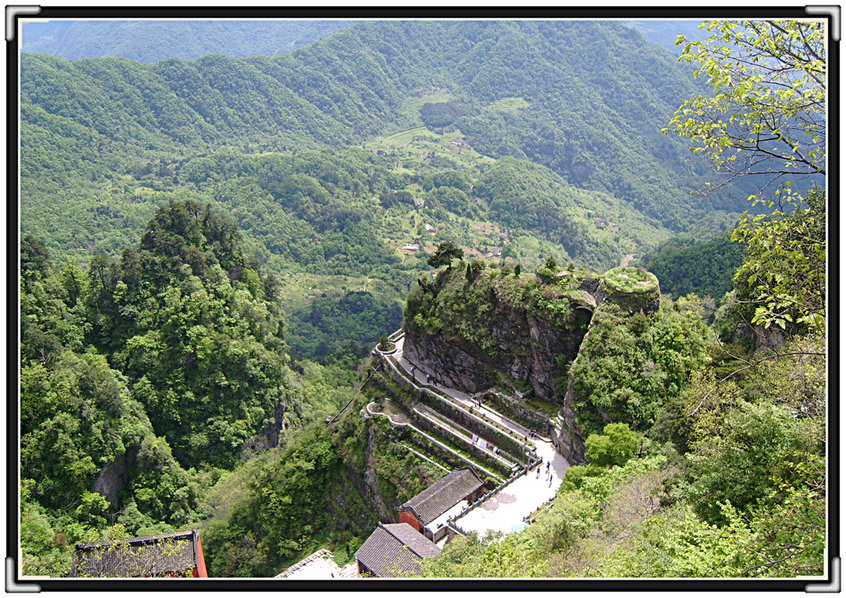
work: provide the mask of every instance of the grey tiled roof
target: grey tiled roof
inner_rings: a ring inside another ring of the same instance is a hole
[[[433,558],[441,552],[440,548],[412,527],[406,523],[390,524],[380,524],[355,554],[357,560],[378,577],[395,577],[407,575],[421,575],[420,561],[425,558]]]
[[[464,467],[453,471],[431,486],[401,505],[400,511],[411,510],[422,524],[426,525],[451,508],[465,497],[481,487],[483,483],[478,477],[473,470],[468,467]]]
[[[188,531],[147,537],[135,538],[127,540],[81,545],[76,545],[70,576],[75,577],[154,577],[173,574],[191,576],[191,572],[197,565],[198,556],[197,547],[198,531]]]

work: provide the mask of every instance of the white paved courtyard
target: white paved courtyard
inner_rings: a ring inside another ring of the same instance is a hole
[[[464,533],[476,532],[482,537],[493,530],[507,534],[519,531],[524,527],[523,518],[529,515],[555,496],[563,478],[565,472],[569,465],[565,458],[554,449],[551,443],[535,440],[538,455],[543,459],[542,464],[527,474],[521,476],[487,501],[471,511],[455,522]],[[545,472],[547,460],[550,462],[551,481]]]
[[[341,568],[335,563],[331,552],[325,549],[320,549],[287,569],[275,577],[278,579],[329,579],[352,578],[358,577],[358,565],[354,562]]]

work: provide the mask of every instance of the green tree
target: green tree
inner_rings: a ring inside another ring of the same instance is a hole
[[[557,278],[560,269],[554,257],[548,256],[543,264],[537,268],[537,276],[546,284],[552,284]]]
[[[447,269],[451,269],[451,264],[453,259],[461,259],[463,256],[463,251],[451,241],[444,241],[439,244],[435,252],[428,258],[427,262],[429,266],[437,268],[446,265]]]
[[[590,434],[586,440],[586,457],[591,464],[601,466],[623,465],[633,456],[638,445],[637,436],[626,423],[612,423],[605,426],[602,434]]]
[[[694,507],[699,514],[713,523],[723,522],[720,503],[730,502],[733,507],[746,512],[759,505],[764,508],[775,505],[774,480],[787,477],[782,472],[785,468],[784,461],[793,454],[795,460],[812,458],[819,449],[818,441],[813,434],[814,426],[808,420],[795,418],[789,409],[764,402],[749,403],[740,399],[735,406],[715,405],[698,419],[693,453],[689,455]],[[724,384],[725,401],[737,400],[732,398],[731,384]]]
[[[50,259],[49,253],[43,241],[27,234],[21,241],[20,250],[20,257],[21,275],[24,281],[28,282],[45,277],[49,271]]]
[[[823,192],[814,188],[806,198],[791,191],[791,177],[826,174],[826,48],[825,29],[823,21],[711,21],[702,25],[714,33],[705,40],[686,43],[680,60],[700,64],[695,75],[706,74],[714,92],[712,97],[696,96],[683,103],[669,123],[679,135],[689,138],[693,152],[706,154],[719,170],[729,174],[729,180],[759,174],[766,183],[750,199],[778,208],[771,216],[745,217],[732,238],[748,242],[750,251],[742,270],[741,285],[751,287],[750,300],[756,304],[752,324],[775,325],[785,328],[787,323],[798,320],[813,329],[823,330],[825,317],[825,217]],[[773,182],[782,182],[771,197],[762,194]]]
[[[753,303],[755,308],[750,323],[768,328],[774,324],[785,330],[791,322],[807,327],[814,332],[824,332],[826,311],[826,228],[825,195],[821,189],[813,188],[804,199],[794,196],[788,197],[789,206],[767,215],[745,216],[733,234],[733,238],[747,243],[746,259],[735,275],[735,286],[741,291],[742,299]]]
[[[424,577],[543,577],[546,571],[546,563],[536,555],[530,544],[521,537],[513,534],[505,536],[502,540],[488,543],[482,541],[473,533],[472,535],[459,537],[449,543],[437,558],[424,560],[421,564]]]

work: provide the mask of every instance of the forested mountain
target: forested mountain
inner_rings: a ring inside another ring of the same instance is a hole
[[[88,58],[71,61],[47,55],[23,53],[21,66],[22,230],[43,240],[59,261],[69,255],[86,262],[92,252],[115,255],[132,242],[157,207],[172,199],[211,202],[243,226],[247,250],[275,273],[303,269],[325,278],[308,285],[337,299],[349,291],[369,289],[363,275],[380,280],[369,288],[378,302],[397,302],[424,265],[396,248],[417,243],[423,252],[449,237],[476,251],[537,263],[547,255],[591,267],[612,267],[628,254],[641,255],[678,229],[708,238],[730,226],[740,205],[726,194],[693,199],[689,192],[703,185],[707,165],[686,152],[681,141],[659,133],[677,105],[695,89],[687,69],[631,29],[612,23],[568,22],[395,21],[359,23],[284,56],[240,58],[212,54],[190,62],[172,58],[148,65],[124,58]],[[327,334],[308,346],[333,345]],[[365,145],[369,153],[346,148]]]
[[[190,63],[174,58],[147,65],[123,57],[70,60],[39,54],[22,54],[21,146],[22,231],[43,240],[59,261],[68,255],[87,263],[92,252],[116,255],[136,238],[155,209],[172,199],[208,202],[235,218],[244,230],[246,250],[274,272],[307,271],[321,277],[308,286],[336,301],[351,290],[373,292],[375,301],[387,306],[400,300],[425,264],[397,248],[416,243],[422,253],[448,237],[477,252],[537,263],[547,255],[593,267],[612,267],[628,254],[640,255],[681,227],[706,237],[722,230],[737,216],[692,201],[688,193],[703,182],[704,163],[691,158],[679,141],[658,133],[676,105],[694,89],[686,69],[630,29],[609,23],[549,22],[361,22],[304,48],[278,57],[233,58],[210,54]],[[294,345],[316,351],[335,344],[328,323],[318,340]],[[308,316],[308,305],[287,305],[295,323]],[[583,40],[602,39],[585,59]],[[369,152],[346,148],[365,145]],[[303,297],[297,284],[290,292]],[[308,329],[296,323],[291,332]]]
[[[167,164],[226,146],[247,152],[337,147],[360,143],[372,135],[393,132],[420,121],[400,108],[439,89],[455,99],[465,98],[474,109],[454,122],[475,150],[495,158],[513,156],[544,164],[576,186],[605,191],[678,231],[710,215],[713,205],[734,211],[740,205],[716,194],[705,204],[692,203],[688,193],[705,182],[706,163],[691,157],[679,140],[659,134],[676,107],[695,90],[688,70],[631,29],[613,23],[551,22],[373,22],[361,23],[284,56],[235,59],[213,54],[191,63],[173,59],[147,65],[120,58],[68,60],[25,53],[22,58],[22,169],[24,193],[24,230],[31,230],[31,202],[52,191],[49,182],[96,181],[135,173],[160,160]],[[516,98],[521,102],[505,108],[501,100]]]
[[[49,54],[71,60],[100,57],[119,56],[143,62],[155,62],[171,58],[195,60],[205,55],[218,53],[233,57],[242,57],[262,55],[275,56],[306,46],[341,29],[354,24],[358,20],[253,20],[249,21],[227,20],[214,21],[206,20],[180,21],[140,20],[93,21],[62,19],[52,19],[47,22],[24,23],[23,51]],[[676,53],[675,41],[681,33],[692,39],[699,39],[705,36],[698,30],[699,20],[646,20],[624,21],[627,26],[637,30],[652,42]]]
[[[676,298],[690,293],[694,293],[701,297],[710,297],[717,300],[732,289],[732,277],[743,261],[743,245],[738,242],[732,242],[728,232],[705,243],[697,243],[693,237],[685,236],[674,237],[662,243],[655,249],[640,260],[645,268],[657,275],[662,282],[662,291]]]
[[[97,57],[119,56],[143,62],[154,62],[171,58],[194,60],[208,54],[219,53],[234,57],[282,54],[311,43],[353,23],[345,20],[190,20],[186,21],[148,20],[74,20],[52,19],[47,22],[23,23],[23,51],[45,53],[72,60]]]

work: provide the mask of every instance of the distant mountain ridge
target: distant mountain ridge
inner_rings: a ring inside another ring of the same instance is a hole
[[[119,56],[143,62],[155,62],[171,58],[194,60],[209,54],[223,54],[233,57],[264,55],[273,56],[289,52],[349,26],[355,22],[346,20],[200,20],[188,21],[147,20],[51,20],[47,22],[24,23],[23,51],[45,53],[72,60],[101,57]]]
[[[150,20],[57,20],[24,24],[23,51],[45,53],[68,59],[120,56],[143,62],[155,62],[171,58],[194,60],[208,54],[220,53],[232,57],[263,55],[275,56],[300,48],[358,22],[354,20],[221,20],[170,21]],[[679,34],[684,34],[691,40],[705,37],[698,29],[701,19],[685,20],[641,19],[622,22],[627,26],[636,29],[650,41],[677,54],[675,42]]]
[[[624,24],[635,29],[652,42],[676,54],[680,54],[680,46],[675,45],[679,35],[684,34],[688,40],[704,40],[709,32],[700,30],[699,26],[704,19],[695,19],[677,20],[647,19],[623,21]]]

